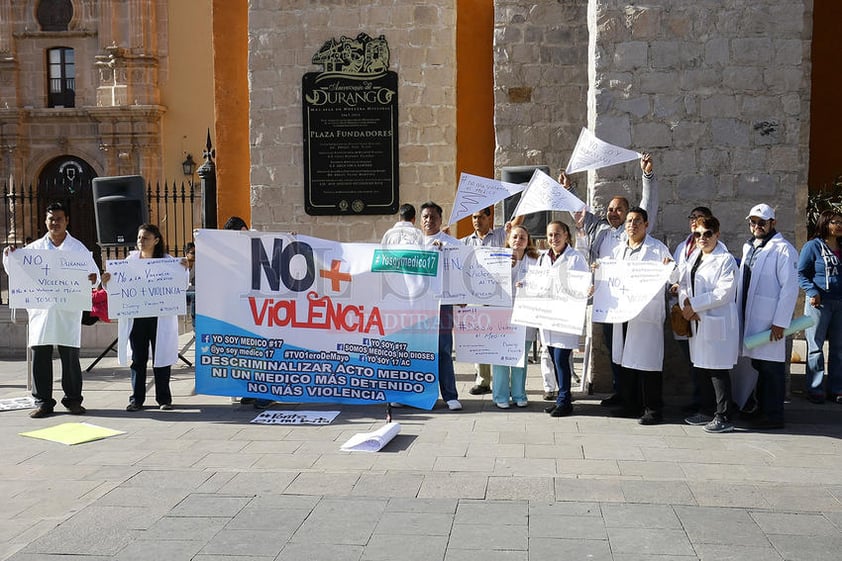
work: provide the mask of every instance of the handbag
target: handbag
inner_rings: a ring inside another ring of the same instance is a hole
[[[686,337],[692,337],[692,332],[690,326],[690,321],[685,319],[682,314],[682,308],[676,303],[670,308],[670,322],[672,330],[676,335]]]

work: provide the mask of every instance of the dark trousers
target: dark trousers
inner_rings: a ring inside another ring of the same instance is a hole
[[[612,354],[613,344],[613,324],[609,323],[603,323],[602,326],[604,340],[607,348],[609,357],[612,359],[611,365],[612,373],[612,388],[615,393],[620,393],[621,391],[620,387],[621,385],[620,379],[622,374],[622,369],[620,365],[614,363]]]
[[[728,421],[732,399],[730,370],[698,368],[693,366],[694,376],[698,379],[703,381],[709,378],[711,384],[703,383],[702,388],[702,395],[705,403],[711,402],[711,392],[712,398],[715,403],[715,416]]]
[[[151,344],[153,358],[155,354],[155,344],[157,329],[157,317],[149,317],[145,318],[135,318],[129,338],[132,351],[131,371],[133,392],[129,401],[139,406],[143,405],[146,395],[146,377],[147,363],[149,359],[149,349]],[[172,403],[172,397],[169,385],[171,368],[169,365],[164,367],[153,367],[153,371],[155,383],[156,401],[160,405]]]
[[[36,406],[53,409],[57,402],[52,398],[53,388],[53,345],[31,346],[33,363],[33,387],[32,394],[35,399]],[[76,347],[58,346],[58,350],[61,362],[62,372],[61,382],[64,394],[62,405],[79,404],[83,401],[82,392],[82,376],[80,364],[80,349]]]
[[[751,365],[758,373],[756,390],[759,408],[760,412],[773,422],[784,422],[785,378],[785,363],[758,359],[751,359]]]
[[[453,343],[453,310],[452,305],[440,305],[440,321],[438,337],[438,348],[439,384],[441,396],[445,402],[458,399],[458,395],[452,357]]]
[[[662,393],[663,389],[663,379],[661,371],[646,371],[623,367],[620,367],[622,372],[620,380],[620,391],[624,402],[626,413],[633,415],[639,415],[642,411],[647,414],[658,416],[662,415],[663,403]]]
[[[549,346],[548,351],[552,359],[558,386],[558,394],[556,404],[560,408],[571,404],[571,387],[572,367],[570,359],[572,351],[573,350]]]

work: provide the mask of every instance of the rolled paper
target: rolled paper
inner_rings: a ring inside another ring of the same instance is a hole
[[[807,315],[803,315],[793,320],[790,324],[784,331],[784,336],[788,336],[812,326],[815,322],[814,318]],[[752,349],[771,342],[770,340],[771,330],[766,330],[744,338],[744,346],[748,349]]]

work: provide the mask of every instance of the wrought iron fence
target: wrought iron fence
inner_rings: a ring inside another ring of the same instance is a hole
[[[5,236],[3,245],[22,246],[46,234],[45,218],[47,206],[53,202],[62,202],[69,210],[69,222],[68,231],[92,250],[94,258],[102,270],[105,260],[125,257],[135,244],[118,247],[98,248],[94,205],[91,182],[79,185],[69,185],[64,181],[42,182],[36,186],[31,183],[3,184],[3,212],[0,218],[0,226]],[[185,244],[193,239],[193,230],[201,226],[201,215],[200,202],[192,183],[163,181],[154,185],[148,182],[146,191],[149,214],[149,221],[158,225],[166,242],[166,251],[173,256],[183,256]],[[0,304],[7,303],[8,279],[4,270],[0,277]]]

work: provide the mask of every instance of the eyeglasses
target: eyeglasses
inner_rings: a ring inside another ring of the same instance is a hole
[[[756,227],[765,228],[769,221],[768,220],[756,219],[750,219],[749,222],[751,227]]]
[[[694,231],[692,236],[696,239],[702,238],[708,239],[712,238],[715,234],[716,233],[711,230],[707,230],[703,231]]]
[[[692,214],[687,216],[688,220],[692,220],[693,221],[705,218],[705,215],[697,214]]]

